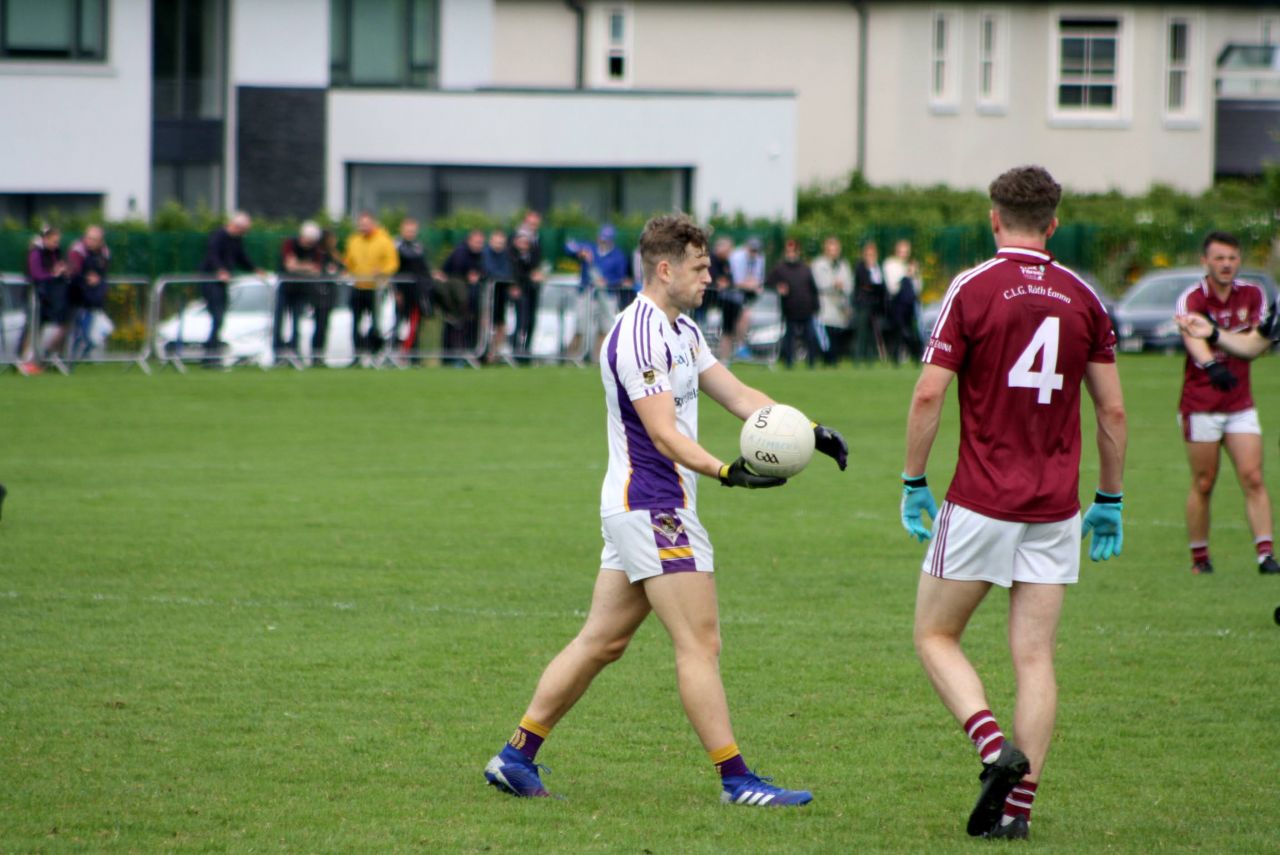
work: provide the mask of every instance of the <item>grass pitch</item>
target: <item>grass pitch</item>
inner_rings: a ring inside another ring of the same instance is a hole
[[[599,557],[598,494],[605,456],[600,382],[595,372],[561,369],[464,371],[134,374],[106,367],[26,380],[0,375],[0,479],[10,487],[0,526],[0,851],[976,852],[992,845],[963,835],[979,768],[969,741],[935,698],[912,653],[910,623],[921,554],[897,523],[898,477],[913,370],[741,371],[746,380],[844,431],[854,452],[843,476],[824,457],[783,489],[753,493],[703,483],[700,511],[716,546],[724,641],[723,669],[739,741],[750,764],[786,786],[813,789],[816,802],[801,810],[753,811],[719,806],[717,780],[679,708],[669,641],[653,620],[550,737],[539,758],[555,770],[545,780],[565,801],[518,802],[484,786],[480,769],[514,727],[543,665],[580,627]],[[1280,580],[1257,575],[1239,491],[1228,466],[1214,502],[1214,577],[1191,577],[1181,516],[1188,475],[1173,415],[1182,363],[1162,356],[1122,360],[1131,429],[1124,556],[1103,566],[1085,561],[1081,584],[1070,592],[1060,634],[1058,732],[1035,809],[1032,846],[1057,852],[1276,851],[1280,844],[1280,629],[1272,621]],[[994,591],[966,636],[1001,721],[1011,728],[1012,688],[1003,633],[1006,597]],[[1279,499],[1280,360],[1255,365],[1255,391],[1265,426],[1268,481]],[[953,395],[929,472],[940,498],[953,468],[957,429]],[[736,446],[737,424],[704,402],[703,442],[724,457]],[[1084,496],[1094,484],[1090,413],[1086,413]]]

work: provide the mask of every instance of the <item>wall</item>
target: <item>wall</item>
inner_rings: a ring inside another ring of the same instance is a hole
[[[511,166],[694,167],[694,204],[696,215],[706,217],[714,207],[728,213],[740,210],[751,216],[793,218],[796,150],[795,99],[790,96],[725,96],[625,93],[422,93],[333,91],[329,97],[327,207],[340,214],[346,207],[345,166],[347,162]],[[382,132],[388,115],[396,116],[395,133]]]
[[[562,0],[498,0],[495,7],[493,69],[493,82],[495,86],[571,88],[575,85],[576,65],[576,16]]]
[[[1214,60],[1227,38],[1258,39],[1259,13],[1208,7],[1179,6],[1176,13],[1194,15],[1200,30],[1194,82],[1199,114],[1190,120],[1168,121],[1163,113],[1167,8],[1162,6],[1093,4],[1086,6],[1013,4],[1004,7],[1011,30],[1008,104],[1003,110],[980,111],[977,103],[978,7],[945,6],[961,10],[960,93],[954,112],[933,112],[929,104],[932,5],[876,3],[871,8],[867,178],[874,183],[924,185],[943,183],[958,187],[983,188],[1000,172],[1021,162],[1043,163],[1066,188],[1077,191],[1143,193],[1155,182],[1197,193],[1212,185],[1214,152],[1213,93]],[[1125,13],[1132,32],[1126,82],[1132,99],[1127,117],[1118,122],[1068,124],[1053,116],[1051,79],[1056,13],[1079,8],[1097,14]]]
[[[442,89],[464,89],[488,85],[493,81],[494,36],[494,0],[440,0],[440,85]]]
[[[151,6],[149,0],[114,0],[109,4],[108,53],[106,63],[60,62],[0,62],[0,115],[4,116],[3,155],[0,159],[0,192],[105,193],[105,214],[110,219],[149,215],[150,198],[151,82]]]

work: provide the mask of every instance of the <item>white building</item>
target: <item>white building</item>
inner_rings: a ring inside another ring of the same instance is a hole
[[[1000,170],[1016,162],[1045,162],[1070,189],[1140,192],[1156,181],[1194,191],[1208,187],[1215,174],[1215,60],[1228,43],[1260,43],[1280,34],[1280,13],[1274,3],[999,3],[608,0],[0,0],[0,112],[10,132],[0,135],[0,216],[25,220],[44,208],[104,207],[107,217],[147,216],[166,201],[293,216],[396,206],[427,217],[471,207],[503,216],[527,205],[546,209],[577,204],[593,215],[674,208],[790,218],[798,186],[842,181],[856,169],[873,182],[981,187]]]

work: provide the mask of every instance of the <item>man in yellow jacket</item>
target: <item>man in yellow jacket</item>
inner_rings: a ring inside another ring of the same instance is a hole
[[[349,236],[345,247],[344,264],[355,280],[355,288],[352,294],[353,346],[356,360],[360,361],[381,349],[383,340],[378,324],[376,305],[377,288],[386,277],[396,273],[399,266],[398,253],[387,231],[379,225],[371,212],[362,210],[357,217],[357,231]],[[361,329],[365,315],[368,315],[368,330],[362,333]]]

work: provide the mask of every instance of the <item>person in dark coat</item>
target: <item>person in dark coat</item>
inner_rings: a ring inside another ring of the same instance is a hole
[[[252,226],[250,215],[243,212],[236,212],[226,225],[214,231],[208,239],[205,258],[200,271],[211,275],[211,281],[201,283],[201,291],[211,319],[210,331],[205,346],[207,360],[215,357],[223,345],[219,339],[227,305],[227,285],[235,271],[255,271],[261,276],[264,272],[255,266],[246,253],[242,239]]]
[[[799,244],[795,239],[788,239],[784,245],[784,256],[769,273],[765,285],[776,290],[780,298],[785,327],[781,345],[781,357],[785,367],[792,368],[796,338],[800,336],[805,341],[807,365],[812,369],[819,354],[824,350],[815,320],[818,307],[818,291],[811,269],[801,256]]]

